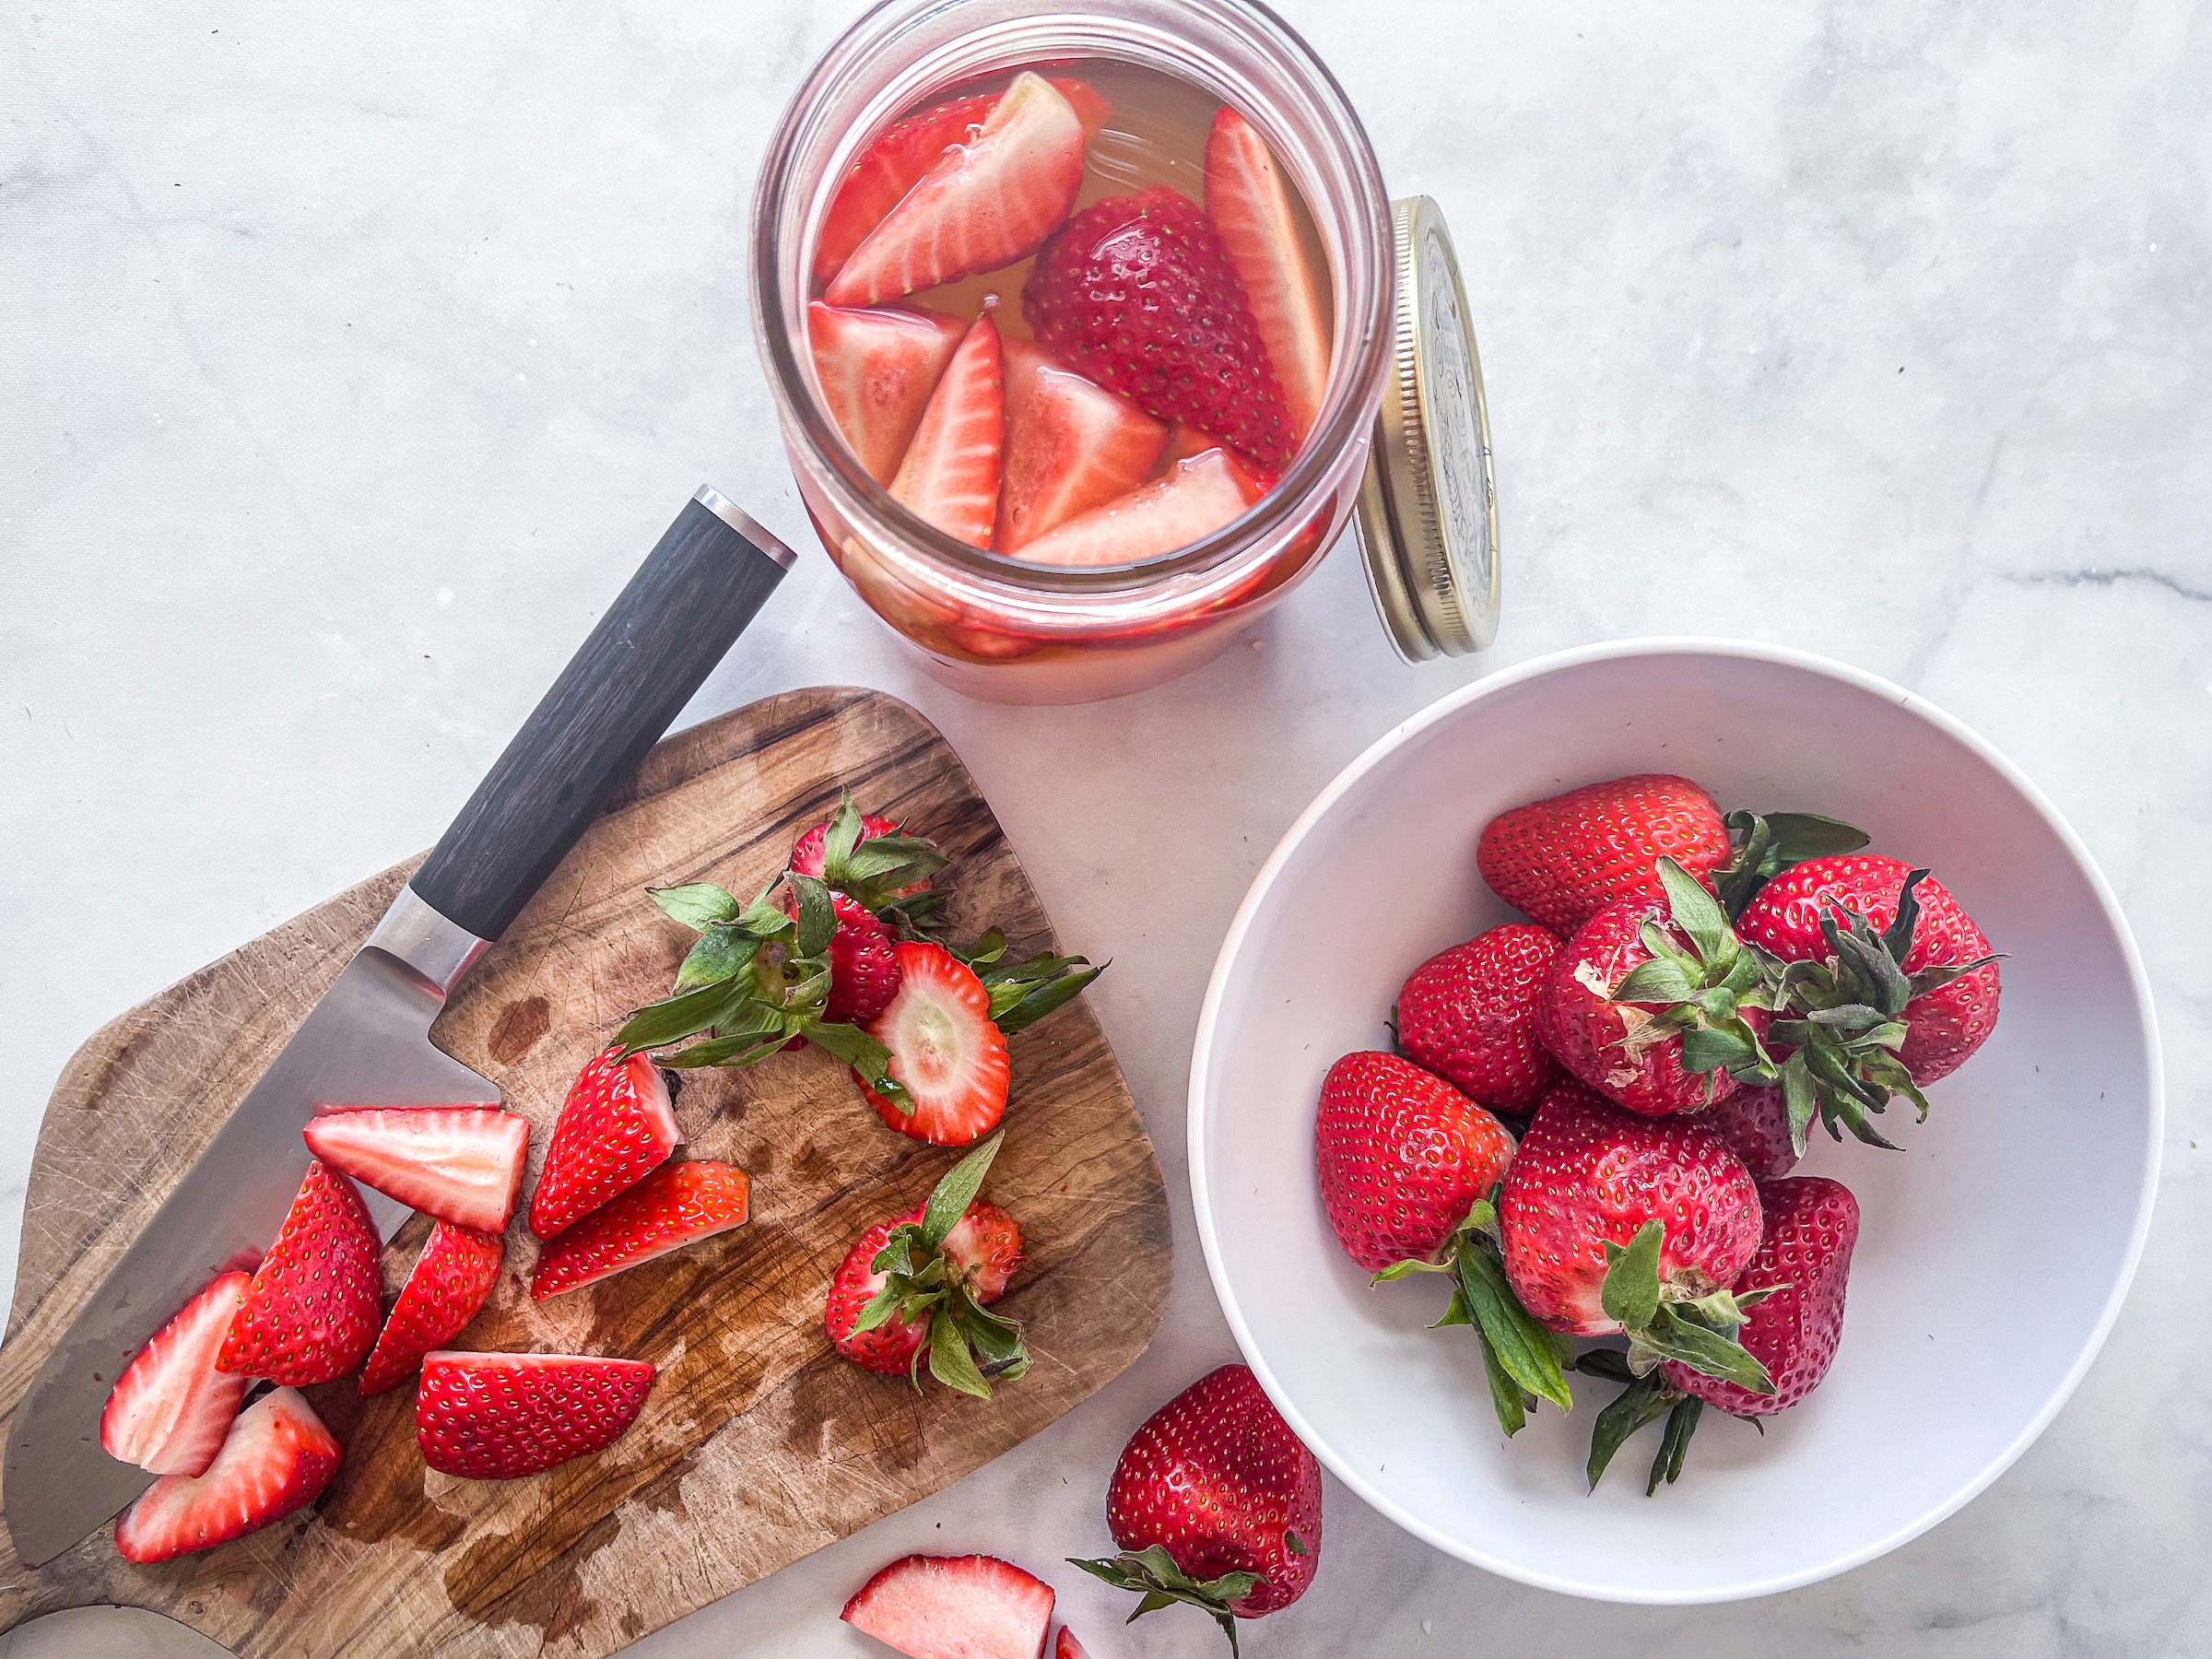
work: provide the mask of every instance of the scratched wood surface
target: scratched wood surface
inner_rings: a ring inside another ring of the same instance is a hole
[[[692,1155],[735,1161],[754,1176],[752,1219],[744,1228],[538,1308],[524,1288],[535,1247],[518,1217],[499,1289],[455,1346],[629,1355],[662,1368],[640,1421],[609,1451],[521,1482],[466,1482],[426,1470],[413,1438],[411,1388],[363,1402],[349,1380],[307,1391],[347,1453],[318,1510],[210,1552],[145,1569],[122,1562],[105,1528],[35,1573],[16,1561],[0,1529],[0,1630],[54,1608],[110,1601],[168,1612],[246,1655],[602,1655],[944,1486],[1047,1425],[1121,1371],[1150,1341],[1171,1284],[1171,1223],[1155,1154],[1096,1019],[1081,1000],[1016,1039],[1008,1138],[986,1190],[1022,1218],[1032,1257],[1001,1307],[1026,1323],[1035,1368],[988,1404],[865,1373],[836,1358],[821,1327],[824,1290],[851,1241],[873,1221],[917,1203],[956,1156],[889,1132],[818,1051],[780,1056],[747,1073],[688,1073],[675,1106]],[[826,817],[843,781],[864,803],[934,837],[957,862],[956,932],[965,937],[994,919],[1025,951],[1053,943],[1048,920],[971,779],[936,732],[902,702],[864,689],[818,688],[771,698],[668,739],[457,993],[432,1033],[441,1046],[494,1079],[534,1123],[531,1181],[568,1083],[629,1006],[662,994],[689,938],[644,899],[645,886],[712,878],[747,895],[771,879],[797,832]],[[90,1040],[67,1066],[47,1111],[30,1177],[17,1288],[0,1369],[0,1412],[10,1418],[51,1344],[399,889],[412,863],[360,884],[122,1016]],[[416,1217],[385,1253],[387,1294],[404,1278],[428,1225]]]

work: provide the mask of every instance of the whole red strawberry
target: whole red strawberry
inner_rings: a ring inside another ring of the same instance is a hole
[[[1245,1366],[1232,1363],[1207,1373],[1153,1414],[1134,1434],[1116,1464],[1106,1498],[1109,1526],[1123,1553],[1111,1559],[1072,1562],[1111,1584],[1145,1593],[1139,1614],[1175,1600],[1199,1606],[1215,1617],[1235,1647],[1234,1618],[1253,1618],[1288,1606],[1306,1592],[1319,1565],[1323,1523],[1320,1470],[1313,1454],[1296,1438]]]
[[[1323,1083],[1316,1129],[1317,1167],[1324,1210],[1348,1256],[1363,1269],[1375,1273],[1404,1260],[1434,1260],[1477,1201],[1488,1194],[1504,1174],[1514,1143],[1498,1120],[1445,1082],[1394,1054],[1369,1052],[1348,1054],[1332,1065]]]
[[[1536,1037],[1535,1021],[1539,994],[1559,943],[1547,929],[1526,924],[1495,927],[1430,959],[1415,971],[1400,992],[1396,1006],[1397,1040],[1407,1056],[1494,1112],[1521,1114],[1531,1110],[1557,1072],[1554,1063]]]
[[[949,1170],[923,1206],[874,1225],[856,1241],[833,1277],[825,1310],[825,1327],[841,1355],[869,1371],[918,1377],[925,1351],[931,1373],[949,1387],[989,1399],[992,1381],[1016,1382],[1030,1365],[1018,1324],[982,1310],[1000,1298],[1023,1260],[1021,1229],[1008,1211],[974,1197],[1004,1138],[996,1135]]]
[[[1716,1134],[1741,1159],[1755,1179],[1763,1182],[1785,1177],[1794,1167],[1801,1156],[1794,1144],[1784,1097],[1779,1088],[1747,1088],[1737,1089],[1705,1113],[1700,1121]]]
[[[1039,343],[1077,371],[1127,397],[1156,418],[1185,420],[1268,466],[1280,467],[1297,448],[1292,424],[1241,282],[1211,222],[1194,202],[1169,186],[1158,185],[1134,194],[1104,199],[1076,214],[1041,249],[1024,289],[1024,314]]]
[[[1762,1214],[1754,1182],[1739,1159],[1711,1132],[1685,1116],[1646,1118],[1618,1110],[1578,1083],[1561,1082],[1542,1101],[1507,1173],[1498,1206],[1506,1274],[1526,1312],[1550,1329],[1577,1336],[1630,1335],[1631,1359],[1642,1367],[1667,1357],[1718,1369],[1754,1388],[1764,1382],[1763,1371],[1727,1336],[1735,1314],[1725,1295],[1759,1244]]]
[[[1908,1030],[1897,1055],[1917,1085],[1924,1086],[1952,1073],[1985,1041],[1998,1018],[2000,971],[1985,935],[1943,884],[1923,872],[1912,884],[1912,904],[1903,930],[1897,927],[1912,867],[1894,858],[1859,853],[1809,860],[1783,872],[1764,886],[1737,919],[1740,935],[1786,962],[1834,963],[1838,953],[1821,926],[1845,921],[1838,910],[1863,918],[1908,982],[1924,974],[1936,982],[1913,992],[1898,1015]],[[1944,971],[1969,969],[1950,978]]]
[[[1763,1047],[1771,991],[1763,964],[1736,938],[1716,900],[1670,859],[1661,859],[1658,870],[1667,890],[1658,898],[1635,896],[1615,901],[1593,915],[1554,957],[1539,1001],[1535,1027],[1545,1046],[1568,1071],[1618,1104],[1646,1116],[1704,1110],[1735,1090],[1737,1069],[1769,1080],[1775,1070]]]
[[[1506,811],[1484,826],[1476,856],[1481,876],[1501,898],[1559,935],[1570,935],[1608,903],[1630,897],[1657,897],[1662,890],[1654,864],[1667,855],[1701,878],[1728,862],[1732,846],[1719,809],[1707,791],[1687,778],[1664,774],[1641,774],[1596,783]]]
[[[1798,1403],[1819,1383],[1832,1361],[1841,1330],[1850,1263],[1861,1224],[1857,1202],[1843,1184],[1824,1177],[1804,1175],[1760,1184],[1763,1232],[1758,1250],[1732,1288],[1738,1303],[1747,1305],[1747,1320],[1735,1336],[1742,1347],[1764,1364],[1775,1385],[1773,1394],[1757,1394],[1670,1360],[1662,1367],[1671,1386],[1738,1416],[1771,1416]],[[1752,1292],[1769,1292],[1754,1302]]]

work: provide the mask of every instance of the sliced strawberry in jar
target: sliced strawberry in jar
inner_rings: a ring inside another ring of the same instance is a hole
[[[1206,206],[1230,262],[1240,276],[1260,338],[1282,391],[1293,438],[1301,441],[1311,431],[1326,389],[1330,368],[1329,332],[1284,180],[1265,140],[1244,117],[1224,105],[1216,114],[1205,150]]]
[[[335,1473],[342,1450],[299,1392],[280,1386],[236,1418],[213,1463],[200,1475],[170,1474],[156,1481],[117,1522],[115,1536],[118,1552],[132,1563],[149,1564],[218,1546],[275,1522],[314,1500]]]
[[[308,1148],[324,1162],[388,1197],[459,1227],[493,1234],[503,1230],[511,1218],[524,1171],[529,1135],[528,1119],[495,1107],[353,1108],[316,1116],[302,1131]]]
[[[937,1146],[965,1146],[985,1135],[1004,1116],[1010,1086],[1010,1067],[1005,1037],[990,1016],[990,994],[973,971],[938,944],[903,941],[896,947],[901,975],[899,994],[866,1030],[890,1053],[889,1075],[903,1087],[914,1105],[912,1113],[860,1083],[873,1108],[889,1127]]]
[[[505,1251],[500,1237],[438,1221],[394,1304],[363,1370],[359,1388],[363,1395],[373,1395],[399,1385],[415,1373],[425,1355],[447,1343],[473,1319],[495,1286]]]
[[[748,1214],[749,1181],[745,1171],[719,1161],[698,1159],[664,1165],[607,1205],[571,1226],[542,1249],[532,1280],[531,1293],[537,1301],[597,1281],[743,1224]]]
[[[1026,1571],[996,1558],[980,1555],[944,1557],[911,1555],[883,1568],[845,1605],[842,1620],[913,1659],[1041,1659],[1055,1598],[1053,1589]]]
[[[951,147],[971,142],[1001,96],[994,93],[956,99],[897,123],[868,147],[850,171],[831,202],[818,237],[812,270],[817,287],[830,285],[851,254]],[[1096,134],[1112,116],[1112,104],[1088,84],[1069,78],[1050,77],[1051,83],[1069,101],[1088,134]]]
[[[1241,515],[1261,492],[1259,484],[1218,446],[1174,465],[1166,477],[1065,523],[1023,548],[1023,558],[1034,562],[1071,566],[1118,564],[1147,559],[1185,547],[1217,532]]]
[[[876,305],[971,274],[1002,268],[1030,254],[1065,220],[1081,183],[1087,135],[1082,120],[1066,96],[1041,76],[1024,72],[997,101],[972,141],[947,148],[846,260],[823,297],[842,307]]]
[[[109,1395],[100,1421],[100,1447],[111,1456],[159,1475],[201,1475],[219,1453],[251,1379],[218,1370],[217,1360],[226,1334],[252,1278],[246,1272],[222,1274],[194,1297],[134,1357]]]
[[[1004,414],[1001,341],[995,324],[986,312],[969,330],[932,394],[909,449],[889,488],[893,497],[938,530],[978,547],[989,547],[997,509],[1004,442]]]
[[[808,307],[809,340],[824,406],[867,473],[878,482],[888,484],[896,474],[933,392],[967,330],[959,318],[924,310],[852,310],[815,300]]]
[[[1030,341],[1005,341],[1006,444],[1003,484],[994,546],[1000,552],[1016,552],[1068,520],[1134,490],[1152,477],[1160,458],[1168,429],[1127,400],[1053,361]]]

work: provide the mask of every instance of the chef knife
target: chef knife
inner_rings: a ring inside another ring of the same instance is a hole
[[[322,1105],[499,1103],[498,1086],[432,1045],[429,1030],[456,982],[512,921],[759,611],[793,561],[792,551],[718,493],[702,486],[606,613],[381,921],[100,1286],[34,1378],[8,1429],[0,1501],[18,1557],[29,1567],[53,1559],[133,1500],[154,1477],[101,1452],[98,1426],[108,1392],[127,1359],[217,1273],[258,1255],[276,1234],[310,1159],[300,1132]],[[406,1216],[404,1206],[370,1194],[371,1214],[386,1238]]]

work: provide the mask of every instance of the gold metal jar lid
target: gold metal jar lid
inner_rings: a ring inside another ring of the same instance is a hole
[[[1472,324],[1448,229],[1433,199],[1418,195],[1394,203],[1395,239],[1394,351],[1359,502],[1357,524],[1371,593],[1395,650],[1408,663],[1480,651],[1496,634],[1500,606],[1498,522],[1487,406]]]

